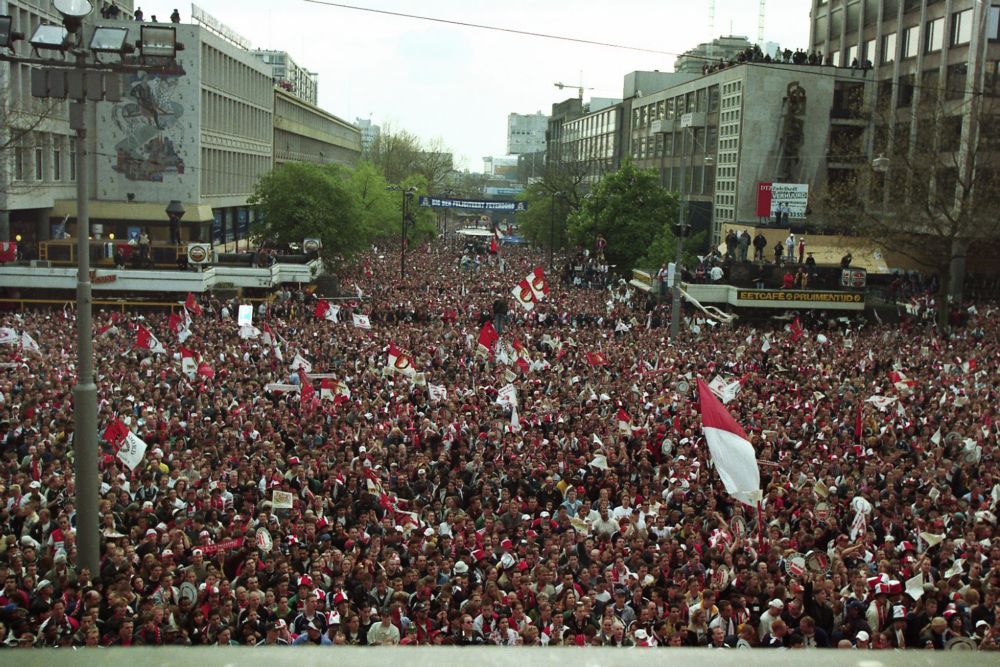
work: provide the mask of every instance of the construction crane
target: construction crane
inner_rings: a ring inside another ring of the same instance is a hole
[[[578,99],[582,100],[583,98],[584,90],[595,90],[591,87],[584,87],[582,84],[578,86],[573,86],[569,84],[565,84],[561,82],[558,82],[553,85],[561,90],[567,88],[576,89],[578,93]]]
[[[757,43],[763,50],[764,46],[764,25],[766,4],[766,0],[760,0],[759,5],[758,30],[757,37]]]

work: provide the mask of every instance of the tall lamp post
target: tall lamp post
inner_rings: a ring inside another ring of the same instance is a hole
[[[675,242],[676,248],[672,287],[671,336],[672,341],[678,340],[680,331],[681,303],[681,266],[683,246],[683,242],[689,227],[685,220],[684,191],[687,179],[686,168],[687,168],[686,151],[684,145],[688,129],[692,123],[690,114],[684,114],[681,119],[682,137],[680,186],[678,190],[678,211],[677,222],[675,226]]]
[[[554,270],[554,252],[555,236],[554,232],[555,228],[555,203],[557,197],[562,197],[563,193],[560,191],[556,191],[551,194],[550,216],[549,253],[548,261],[550,271]]]
[[[140,26],[140,38],[134,46],[127,42],[129,30],[123,27],[95,27],[91,29],[89,47],[84,44],[83,21],[94,10],[90,0],[53,0],[52,7],[62,16],[62,25],[40,24],[29,39],[34,55],[30,57],[17,56],[14,46],[24,35],[13,30],[11,16],[0,16],[0,45],[11,53],[0,52],[0,61],[31,65],[31,92],[34,97],[70,100],[69,115],[70,128],[75,132],[76,170],[78,276],[76,298],[77,328],[77,383],[74,389],[74,463],[76,498],[77,567],[87,567],[93,575],[98,572],[100,555],[98,443],[97,436],[97,401],[92,340],[92,287],[90,279],[90,237],[86,110],[86,101],[121,101],[121,75],[140,72],[183,74],[175,59],[176,51],[184,48],[176,40],[176,28],[148,25]],[[101,62],[101,54],[118,54],[119,62]],[[58,53],[60,57],[38,58],[39,52]],[[139,57],[131,56],[138,49]]]
[[[400,268],[400,279],[404,279],[405,273],[406,232],[406,228],[409,220],[409,204],[417,188],[412,186],[408,188],[404,188],[398,185],[391,185],[386,187],[386,191],[398,191],[402,193],[401,231]]]

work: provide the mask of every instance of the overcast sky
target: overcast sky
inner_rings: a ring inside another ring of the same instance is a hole
[[[252,41],[255,47],[287,50],[299,64],[319,73],[319,106],[347,120],[369,116],[378,124],[408,129],[424,139],[439,137],[454,154],[458,166],[481,172],[483,156],[506,153],[506,121],[508,113],[549,113],[553,103],[576,95],[576,90],[557,90],[555,82],[586,86],[585,96],[621,97],[623,75],[634,70],[672,71],[675,55],[710,39],[708,0],[511,0],[488,2],[474,0],[347,0],[342,4],[646,48],[667,53],[649,53],[484,30],[321,5],[299,0],[201,0],[196,4]],[[810,0],[767,0],[763,39],[791,48],[807,45]],[[744,35],[756,41],[759,4],[751,0],[716,0],[714,33]],[[162,21],[179,0],[137,0],[147,17],[155,13]],[[185,22],[189,20],[190,5],[179,5]]]

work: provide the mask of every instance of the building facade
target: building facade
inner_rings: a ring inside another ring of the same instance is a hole
[[[570,166],[586,176],[587,182],[594,184],[607,174],[616,170],[620,164],[622,153],[623,106],[621,101],[594,111],[590,111],[573,120],[566,121],[562,127],[560,158],[560,163]]]
[[[336,163],[353,167],[360,158],[362,147],[361,132],[357,127],[303,100],[279,87],[275,87],[273,155],[275,165],[291,162],[308,162],[316,164]]]
[[[296,63],[286,51],[262,50],[258,49],[250,52],[263,63],[271,68],[271,73],[275,86],[313,105],[317,105],[318,85],[318,74],[310,71]]]
[[[376,140],[380,135],[380,126],[372,123],[371,119],[356,118],[355,125],[359,130],[361,139],[362,153],[368,154]]]
[[[524,114],[512,113],[508,114],[507,133],[507,155],[513,155],[529,154],[544,151],[545,147],[545,136],[549,118],[539,111],[535,114]]]
[[[864,94],[870,78],[861,69],[742,63],[650,95],[631,99],[624,132],[627,151],[639,167],[658,170],[663,186],[680,193],[687,202],[695,229],[711,229],[711,236],[717,243],[724,223],[757,220],[757,184],[774,182],[808,184],[812,193],[822,191],[828,179],[857,169],[866,163],[866,123],[849,102]]]

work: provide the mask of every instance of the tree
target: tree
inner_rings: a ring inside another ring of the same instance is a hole
[[[528,202],[528,210],[517,214],[519,233],[535,245],[547,249],[552,243],[557,250],[565,247],[569,241],[566,231],[567,219],[571,212],[579,208],[590,189],[586,163],[569,163],[555,162],[547,164],[540,170],[541,176],[539,180],[530,184],[519,198]]]
[[[676,219],[678,201],[677,195],[666,190],[660,183],[655,170],[638,170],[630,159],[626,159],[617,171],[604,177],[593,190],[592,195],[583,199],[580,207],[570,214],[568,223],[569,235],[574,242],[589,248],[593,246],[598,236],[603,236],[607,243],[605,254],[607,261],[621,273],[635,268],[653,247],[665,248],[663,237],[672,234],[670,226]]]
[[[367,227],[358,196],[352,187],[350,170],[340,165],[316,165],[308,163],[285,163],[261,177],[249,202],[258,208],[260,215],[250,231],[257,237],[281,243],[297,243],[308,237],[320,238],[323,246],[321,256],[328,268],[347,258],[370,242],[372,230]]]
[[[444,145],[441,139],[434,139],[425,147],[419,137],[405,130],[396,130],[387,124],[375,139],[364,158],[369,161],[381,172],[389,183],[400,184],[413,176],[422,176],[428,187],[435,192],[443,188],[453,170],[453,155]]]
[[[1000,92],[996,75],[988,75],[989,96],[965,89],[966,78],[947,82],[944,88],[938,87],[936,79],[915,85],[911,80],[899,91],[896,106],[905,109],[893,111],[886,96],[880,98],[875,109],[874,149],[879,158],[868,168],[853,171],[849,177],[832,181],[821,201],[830,219],[852,233],[869,238],[889,253],[897,253],[940,277],[942,286],[937,299],[939,327],[947,326],[949,304],[962,302],[966,269],[966,254],[973,243],[983,249],[1000,240],[1000,220],[993,205],[1000,195],[1000,172],[997,161],[1000,138],[1000,110],[995,93]]]

